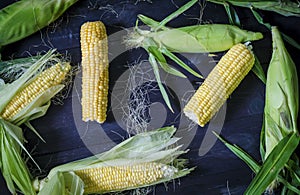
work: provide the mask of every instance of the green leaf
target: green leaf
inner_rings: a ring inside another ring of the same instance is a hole
[[[229,4],[225,2],[223,3],[225,4],[223,4],[229,18],[229,23],[232,25],[241,26],[240,20],[237,13],[233,7]]]
[[[173,112],[174,112],[171,105],[168,95],[163,85],[162,84],[159,73],[159,69],[156,61],[154,56],[150,53],[149,54],[149,61],[153,68],[154,74],[159,88],[163,98],[169,109]]]
[[[266,77],[262,67],[259,61],[259,60],[256,55],[254,55],[255,57],[255,62],[253,67],[252,70],[257,77],[265,84],[266,84]]]
[[[253,171],[256,173],[260,170],[260,165],[246,152],[243,149],[236,145],[234,145],[230,143],[215,132],[213,132],[218,138],[220,140],[224,143],[227,148],[231,150],[234,154],[246,163],[249,167]]]
[[[157,30],[162,28],[160,27],[163,27],[169,22],[173,19],[175,18],[187,10],[191,7],[196,3],[199,1],[197,0],[190,0],[189,2],[182,6],[174,12],[168,16],[163,20],[160,22],[156,29]]]
[[[284,16],[295,16],[300,17],[300,14],[299,3],[294,2],[289,0],[280,1],[276,0],[250,0],[246,1],[236,0],[226,0],[228,1],[220,0],[207,0],[210,2],[216,3],[220,4],[229,3],[233,5],[238,6],[250,8],[254,7],[255,8],[263,10],[272,11],[280,14]]]
[[[187,65],[180,59],[175,55],[172,53],[167,49],[160,49],[160,51],[171,59],[187,71],[193,75],[199,78],[203,78],[203,76],[202,76],[198,73],[196,72]]]
[[[154,20],[153,19],[141,14],[139,14],[138,17],[142,22],[150,27],[154,30],[155,29],[159,26],[159,22]],[[160,29],[164,30],[168,29],[167,27],[163,26],[161,26]]]
[[[265,150],[266,146],[265,139],[265,122],[263,119],[262,130],[261,128],[260,139],[260,151],[261,159],[263,160],[265,159],[265,155],[266,151]]]
[[[297,134],[296,133],[292,133],[281,140],[278,144],[272,151],[267,158],[261,168],[252,181],[248,187],[245,193],[245,195],[259,194],[262,194],[278,175],[278,174],[282,169],[288,161],[294,151],[297,147],[299,143],[299,138]]]
[[[166,72],[170,74],[184,78],[186,78],[186,76],[184,74],[177,70],[171,67],[167,63],[165,58],[162,54],[158,49],[157,47],[151,46],[149,48],[148,46],[148,51],[152,54],[159,63],[162,69]]]
[[[261,24],[265,26],[270,30],[272,29],[272,25],[269,23],[264,22],[263,19],[258,12],[256,12],[252,7],[251,10],[257,21]],[[281,34],[284,40],[291,45],[296,48],[300,50],[300,44],[298,43],[292,38],[284,33],[281,32]]]
[[[1,119],[0,120],[0,151],[1,159],[0,157],[1,165],[1,171],[9,189],[11,193],[15,194],[16,190],[16,186],[22,193],[26,194],[30,194],[34,195],[35,191],[33,188],[31,181],[31,176],[29,171],[24,160],[23,160],[21,156],[21,152],[20,148],[23,148],[23,150],[26,150],[22,144],[23,140],[22,130],[18,127],[11,124]]]
[[[56,194],[65,195],[65,184],[63,174],[61,172],[57,172],[56,174],[52,176],[49,180],[44,181],[43,180],[41,184],[42,186],[40,192],[39,191],[38,195],[43,195]],[[46,185],[44,185],[43,186],[44,182],[46,182]]]

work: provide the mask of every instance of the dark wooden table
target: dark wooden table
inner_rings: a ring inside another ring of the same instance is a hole
[[[90,142],[86,140],[82,124],[76,116],[80,116],[77,95],[71,92],[62,105],[51,105],[47,115],[33,122],[33,123],[47,143],[42,143],[34,134],[26,130],[25,135],[28,142],[26,146],[42,169],[41,173],[29,162],[30,167],[34,175],[46,175],[51,168],[57,165],[89,156],[95,151],[104,151],[126,138],[126,133],[117,120],[111,105],[113,98],[111,94],[122,73],[127,70],[127,66],[138,60],[147,59],[146,54],[141,49],[124,51],[121,55],[115,56],[113,49],[122,44],[122,36],[110,42],[110,65],[110,106],[107,122],[98,128],[106,138],[100,137]],[[74,66],[79,65],[81,57],[80,51],[79,34],[80,25],[87,21],[102,20],[106,26],[108,35],[112,37],[120,31],[134,26],[138,14],[143,14],[151,17],[159,21],[175,10],[177,6],[183,5],[183,1],[159,1],[155,0],[151,3],[143,1],[139,2],[133,1],[111,1],[81,0],[73,6],[60,18],[53,24],[31,36],[3,48],[2,55],[3,60],[12,58],[25,57],[29,54],[34,55],[39,52],[46,51],[50,48],[56,48],[61,53],[69,56]],[[242,194],[250,182],[254,175],[248,167],[234,155],[219,141],[213,142],[211,147],[204,155],[199,153],[207,131],[207,125],[203,128],[198,127],[190,138],[185,147],[191,149],[184,157],[189,159],[189,167],[197,166],[196,170],[188,176],[169,183],[167,192],[165,185],[157,185],[154,190],[155,194]],[[226,139],[240,146],[250,153],[255,158],[259,160],[259,136],[262,123],[262,116],[264,104],[264,84],[251,72],[246,77],[241,84],[228,100],[224,124],[222,124],[221,133]],[[263,32],[264,40],[253,42],[254,51],[257,55],[265,70],[271,57],[271,36],[269,31],[255,20],[248,9],[236,8],[243,28],[249,30]],[[295,17],[284,17],[275,13],[260,11],[266,21],[279,27],[279,29],[289,35],[300,43],[300,19]],[[202,23],[228,23],[228,18],[223,6],[207,3],[202,16]],[[170,27],[177,27],[195,24],[199,23],[200,5],[195,5],[184,14],[169,23]],[[180,115],[181,108],[177,106],[173,115],[166,110],[166,120],[161,124],[180,126],[180,121],[176,116]],[[299,68],[300,62],[299,51],[287,44],[288,50]],[[0,178],[0,195],[9,194],[1,175]],[[149,96],[152,102],[162,102],[159,93],[155,92]],[[189,81],[195,89],[201,81],[189,75]],[[13,2],[1,0],[0,4],[1,8]],[[181,100],[175,93],[175,106]],[[192,132],[181,129],[182,135],[187,135]],[[214,58],[218,60],[221,53]],[[88,135],[93,138],[93,133]]]

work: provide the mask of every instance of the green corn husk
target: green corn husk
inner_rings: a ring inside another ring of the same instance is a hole
[[[52,1],[44,0],[21,0],[10,5],[0,10],[0,47],[15,42],[28,36],[47,26],[54,21],[60,16],[72,5],[79,0],[66,0],[62,1],[58,0],[50,0]]]
[[[143,37],[143,41],[148,42],[147,38],[148,39],[153,39],[157,46],[163,47],[172,52],[193,53],[208,53],[225,51],[229,49],[234,45],[238,43],[258,40],[263,38],[262,34],[258,32],[253,32],[240,29],[236,26],[224,24],[205,24],[203,25],[196,25],[164,30],[157,32],[143,32],[139,35]]]
[[[21,151],[23,150],[31,157],[28,152],[23,145],[24,138],[23,136],[22,129],[0,118],[0,169],[6,182],[7,186],[9,190],[12,194],[18,194],[15,192],[20,191],[26,195],[34,195],[35,191],[32,185],[31,186],[32,177],[26,165],[26,164],[21,155]]]
[[[255,8],[268,11],[272,11],[280,14],[284,16],[295,16],[300,17],[299,1],[298,3],[288,0],[249,0],[224,0],[209,0],[207,1],[223,5],[227,3],[237,6],[245,7],[250,8]]]
[[[167,182],[174,179],[185,176],[191,172],[193,168],[189,169],[185,168],[186,159],[176,159],[180,155],[187,152],[179,150],[180,146],[172,147],[180,138],[172,137],[176,130],[173,126],[138,134],[122,142],[108,151],[101,154],[59,166],[52,169],[46,178],[40,181],[35,181],[34,183],[39,195],[51,195],[54,190],[58,194],[66,194],[66,190],[72,188],[68,193],[75,194],[84,194],[84,182],[74,173],[78,170],[107,166],[129,165],[137,163],[155,162],[164,164],[172,167],[178,171],[167,177],[165,177],[145,186],[138,186],[138,188],[147,187],[147,186]],[[122,190],[131,190],[136,188],[128,188]],[[105,192],[96,192],[100,194]]]
[[[137,16],[140,20],[151,28],[150,30],[143,30],[136,26],[133,32],[130,33],[125,40],[125,44],[130,48],[142,47],[149,53],[149,61],[153,68],[157,82],[164,100],[171,111],[173,111],[167,94],[161,82],[159,75],[159,66],[168,73],[177,76],[186,77],[176,69],[170,67],[166,62],[165,55],[175,62],[184,69],[196,77],[203,78],[200,74],[192,69],[184,62],[176,56],[173,52],[196,53],[201,53],[218,52],[227,50],[237,43],[262,39],[263,35],[258,32],[252,32],[244,30],[232,25],[220,24],[197,25],[178,28],[169,28],[164,25],[188,9],[198,1],[196,0],[191,0],[176,11],[168,16],[163,21],[158,22],[146,16],[142,15]]]

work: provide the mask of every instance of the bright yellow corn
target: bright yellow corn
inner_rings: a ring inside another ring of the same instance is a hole
[[[61,64],[59,63],[45,70],[35,77],[28,85],[15,95],[12,99],[7,105],[2,112],[0,116],[6,120],[10,120],[11,119],[31,102],[39,95],[41,94],[51,87],[55,86],[61,83],[65,78],[71,67],[69,63]]]
[[[216,66],[211,72],[184,108],[184,112],[186,116],[198,124],[202,127],[212,118],[225,102],[229,96],[237,87],[243,79],[253,67],[255,59],[251,51],[243,44],[238,44],[234,46],[224,55]]]
[[[85,186],[84,189],[84,193],[87,194],[99,193],[119,191],[136,188],[144,186],[153,184],[160,179],[169,177],[170,179],[178,169],[171,166],[165,165],[160,163],[151,162],[147,163],[143,163],[131,165],[113,166],[108,166],[96,168],[92,168],[74,171],[83,181]]]
[[[84,23],[81,27],[80,35],[81,39],[82,65],[82,120],[85,121],[92,121],[96,120],[97,122],[102,123],[106,120],[106,114],[108,98],[108,79],[109,75],[108,70],[109,66],[108,57],[108,47],[106,31],[105,27],[103,23],[99,21],[89,22]]]

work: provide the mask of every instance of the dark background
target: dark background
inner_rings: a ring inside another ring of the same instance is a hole
[[[60,18],[55,23],[31,36],[3,48],[2,55],[2,60],[13,58],[23,57],[53,48],[57,48],[60,53],[69,55],[74,66],[79,64],[81,59],[79,39],[79,33],[80,25],[87,21],[102,20],[106,26],[108,35],[123,29],[134,26],[138,14],[143,14],[159,21],[175,10],[177,6],[183,5],[184,2],[178,0],[170,1],[166,0],[162,1],[155,0],[151,3],[143,1],[139,2],[133,1],[87,1],[81,0],[73,6]],[[207,128],[198,127],[197,133],[189,147],[191,151],[183,157],[189,158],[189,167],[197,166],[196,170],[186,177],[180,179],[170,183],[167,192],[164,185],[157,185],[154,190],[155,194],[242,194],[250,182],[254,175],[248,167],[228,150],[219,140],[205,156],[198,156],[198,150]],[[29,131],[25,131],[25,136],[28,142],[26,146],[42,169],[42,173],[37,172],[35,168],[28,162],[34,175],[40,174],[45,175],[53,167],[60,164],[79,159],[92,155],[80,138],[75,126],[72,111],[72,99],[70,95],[64,102],[63,106],[59,105],[51,105],[47,115],[33,122],[33,123],[47,143],[43,143]],[[226,119],[222,131],[222,135],[231,142],[237,144],[259,160],[259,138],[264,102],[264,86],[251,71],[227,101],[227,108]],[[264,26],[258,24],[248,9],[236,7],[243,29],[263,32],[264,39],[253,43],[254,51],[266,71],[271,56],[271,34]],[[277,26],[283,32],[300,42],[300,19],[295,17],[286,17],[270,12],[260,11],[265,21]],[[112,87],[122,72],[126,70],[126,66],[134,62],[139,55],[143,59],[148,58],[142,50],[133,50],[122,55],[110,63],[110,87]],[[202,19],[202,23],[229,23],[225,10],[219,5],[207,3]],[[172,27],[177,27],[195,24],[199,23],[200,6],[196,5],[168,24]],[[109,111],[107,121],[103,126],[110,138],[117,143],[121,141],[120,137],[107,129],[113,129],[121,134],[125,135],[124,131],[115,123],[111,111]],[[294,60],[297,67],[300,63],[299,50],[285,44]],[[0,175],[0,194],[5,195],[9,193],[3,180]],[[1,0],[0,8],[14,2]],[[192,77],[188,77],[193,84],[200,80]],[[167,119],[166,124],[172,124],[172,120]],[[195,88],[199,85],[195,84]]]

